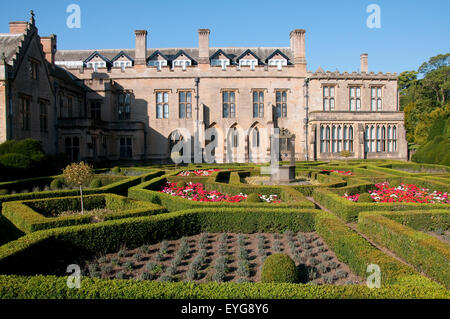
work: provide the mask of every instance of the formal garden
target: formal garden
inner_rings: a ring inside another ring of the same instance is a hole
[[[69,165],[59,174],[0,182],[0,297],[7,298],[344,298],[449,298],[450,276],[449,226],[450,222],[450,167],[436,164],[423,164],[385,160],[349,160],[345,161],[295,162],[295,182],[288,184],[267,183],[266,166],[252,164],[223,164],[157,165],[95,169],[87,165]],[[68,265],[79,265],[81,279],[81,289],[71,289],[67,287]],[[381,285],[375,288],[367,286],[372,277],[371,265],[378,265],[381,275]]]

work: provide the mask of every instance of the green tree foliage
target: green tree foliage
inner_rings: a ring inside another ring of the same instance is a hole
[[[79,187],[80,189],[81,205],[81,209],[82,215],[84,212],[82,187],[89,184],[94,176],[94,172],[93,168],[89,165],[82,162],[79,163],[73,163],[69,165],[64,169],[63,174],[66,184]]]
[[[448,103],[450,88],[450,66],[449,64],[450,54],[440,54],[429,59],[429,61],[422,64],[417,71],[407,71],[403,72],[399,75],[400,107],[405,113],[405,126],[407,133],[408,142],[422,145],[430,141],[430,129],[438,118],[441,118],[440,123],[435,125],[442,125],[448,116]],[[422,78],[418,79],[419,74]],[[436,133],[431,134],[434,137]]]

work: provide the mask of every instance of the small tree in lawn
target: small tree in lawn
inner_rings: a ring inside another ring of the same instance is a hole
[[[347,165],[347,161],[348,159],[351,155],[351,154],[348,150],[344,150],[342,151],[341,151],[340,155],[345,158],[345,162]]]
[[[79,163],[73,163],[69,165],[64,169],[63,174],[66,184],[74,186],[79,187],[80,191],[81,203],[81,213],[84,214],[83,195],[82,189],[84,185],[86,185],[90,182],[93,177],[94,173],[93,168],[89,165],[83,162]]]

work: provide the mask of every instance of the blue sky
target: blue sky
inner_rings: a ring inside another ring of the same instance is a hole
[[[416,69],[431,56],[450,52],[449,30],[450,24],[448,17],[450,10],[450,0],[369,0],[322,0],[318,1],[292,0],[228,0],[224,1],[198,0],[185,1],[173,0],[129,0],[125,1],[77,0],[21,0],[7,3],[7,9],[0,12],[0,32],[7,32],[9,21],[29,20],[29,9],[35,10],[37,26],[41,35],[58,34],[58,49],[79,49],[134,48],[134,29],[149,29],[149,47],[198,47],[197,28],[211,28],[211,46],[289,46],[289,32],[297,27],[306,29],[306,52],[309,70],[315,71],[320,65],[324,70],[355,71],[359,68],[359,54],[365,52],[369,54],[369,71],[398,72]],[[78,4],[81,9],[81,29],[69,29],[66,25],[67,16],[66,9],[69,4]],[[366,12],[367,5],[374,3],[381,7],[381,29],[369,29],[365,21],[370,14]]]

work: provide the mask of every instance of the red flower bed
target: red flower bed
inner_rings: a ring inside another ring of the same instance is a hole
[[[354,176],[355,174],[353,172],[349,171],[333,170],[322,170],[322,172],[330,172],[330,173],[332,172],[347,176]]]
[[[230,196],[230,195],[223,194],[217,191],[208,191],[204,189],[204,185],[199,183],[189,183],[183,187],[178,187],[177,183],[173,183],[167,182],[161,191],[162,192],[170,195],[184,198],[189,200],[201,202],[228,202],[235,203],[240,202],[246,199],[247,195],[242,193],[237,195]],[[262,201],[274,203],[279,203],[281,202],[276,195],[259,195]]]
[[[209,176],[213,174],[215,172],[220,171],[220,169],[210,169],[208,170],[200,170],[188,171],[184,171],[178,174],[177,176],[181,176],[186,177],[191,175],[200,176],[198,177],[205,176]]]
[[[391,187],[387,181],[383,183],[379,183],[375,185],[376,189],[369,191],[370,195],[375,202],[389,203],[392,202],[421,203],[441,203],[450,204],[449,194],[445,192],[435,191],[431,191],[425,188],[421,188],[413,184],[402,184],[397,187]],[[357,202],[359,198],[360,194],[350,195],[345,194],[343,197],[351,201]]]

